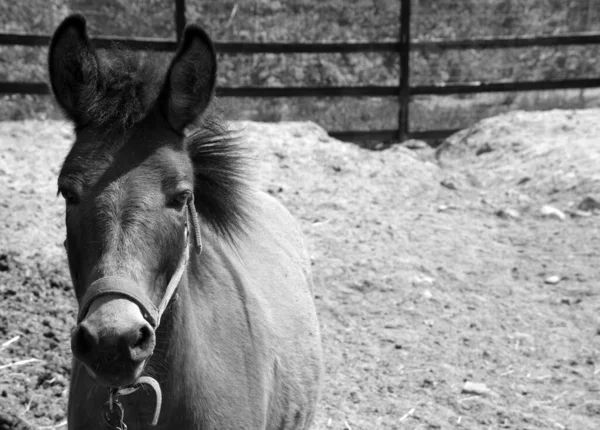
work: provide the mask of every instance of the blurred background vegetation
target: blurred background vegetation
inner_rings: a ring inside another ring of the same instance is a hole
[[[400,0],[330,0],[326,1],[292,0],[187,0],[187,22],[202,24],[217,41],[324,42],[372,42],[394,41],[398,40]],[[412,40],[463,39],[488,36],[551,35],[600,31],[600,0],[413,0]],[[475,50],[413,51],[411,55],[411,85],[507,80],[516,81],[598,77],[599,46],[579,46]],[[399,59],[395,53],[372,54],[291,54],[221,55],[219,84],[225,86],[265,86],[398,85]],[[107,35],[174,38],[174,2],[170,0],[20,0],[0,2],[0,31],[39,34],[50,34],[65,16],[74,11],[86,14],[92,35]],[[398,105],[394,97],[302,98],[272,99],[223,99],[229,118],[263,121],[311,120],[330,130],[364,130],[393,129],[397,127]],[[410,130],[465,127],[482,118],[515,109],[583,108],[600,105],[600,89],[514,93],[414,97],[410,107]],[[0,46],[0,81],[46,81],[46,48]],[[60,118],[49,96],[10,95],[1,97],[0,119]]]

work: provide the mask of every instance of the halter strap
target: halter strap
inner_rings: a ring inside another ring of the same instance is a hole
[[[147,292],[137,283],[129,279],[117,276],[106,276],[92,283],[86,292],[82,300],[77,322],[80,323],[86,316],[93,301],[102,295],[113,294],[123,296],[136,303],[140,308],[145,319],[155,328],[157,327],[160,317],[158,309],[147,296]]]

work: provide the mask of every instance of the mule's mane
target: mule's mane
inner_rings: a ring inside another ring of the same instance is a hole
[[[247,154],[239,140],[219,117],[216,109],[210,108],[187,129],[186,146],[195,169],[195,202],[197,211],[202,218],[216,233],[233,242],[237,236],[243,232],[250,219],[250,205],[248,197],[249,188]],[[117,49],[110,52],[104,52],[99,56],[102,90],[99,95],[87,97],[86,115],[97,129],[107,133],[124,133],[148,114],[158,99],[166,72],[165,61],[156,55],[143,57],[127,51]],[[93,95],[91,87],[86,92]]]
[[[195,174],[195,198],[196,208],[201,217],[219,234],[235,243],[235,238],[244,232],[250,221],[251,210],[248,154],[240,141],[214,113],[202,116],[198,125],[191,130],[186,140],[188,152],[194,166]]]

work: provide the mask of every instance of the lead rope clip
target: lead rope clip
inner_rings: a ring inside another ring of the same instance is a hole
[[[117,389],[110,389],[109,394],[109,400],[100,408],[99,417],[101,425],[104,430],[127,430],[127,426],[124,421],[124,410],[123,405],[119,402],[118,397],[119,394]]]
[[[124,406],[118,401],[119,396],[123,396],[131,394],[137,391],[143,385],[147,385],[155,395],[155,404],[154,413],[151,422],[151,426],[156,426],[159,418],[162,404],[162,391],[159,384],[154,378],[147,376],[142,376],[132,386],[121,388],[113,388],[109,389],[109,400],[100,408],[100,420],[104,430],[127,430],[127,426],[124,421]]]

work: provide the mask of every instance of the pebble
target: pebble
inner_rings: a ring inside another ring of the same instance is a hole
[[[461,392],[464,394],[485,395],[489,395],[493,392],[483,383],[474,382],[470,381],[466,381],[464,384]]]
[[[429,146],[425,141],[413,139],[409,139],[409,140],[402,142],[402,144],[401,145],[409,149],[414,149],[412,150],[419,149],[424,149],[429,148]]]
[[[599,202],[593,198],[588,196],[581,201],[577,207],[579,211],[587,212],[591,212],[595,210],[600,210],[600,202]]]
[[[426,287],[431,286],[435,283],[435,278],[426,275],[420,274],[418,274],[412,278],[412,285],[418,287]]]
[[[552,275],[545,278],[544,283],[551,285],[553,285],[557,284],[561,281],[561,277],[556,275]]]
[[[479,156],[493,151],[493,148],[488,144],[490,143],[486,143],[480,147],[476,150],[476,156]]]
[[[451,190],[455,190],[457,189],[456,185],[452,182],[448,180],[442,180],[440,183],[442,186],[446,188]]]
[[[565,213],[557,208],[550,205],[544,205],[540,210],[541,215],[545,217],[558,219],[559,220],[564,220],[567,218],[566,217]]]
[[[499,217],[505,219],[519,219],[521,215],[520,214],[517,210],[509,208],[505,208],[507,209],[502,209],[498,210],[495,214]]]
[[[352,402],[356,404],[359,403],[360,403],[360,397],[357,391],[353,391],[351,392],[350,393],[350,398]]]

